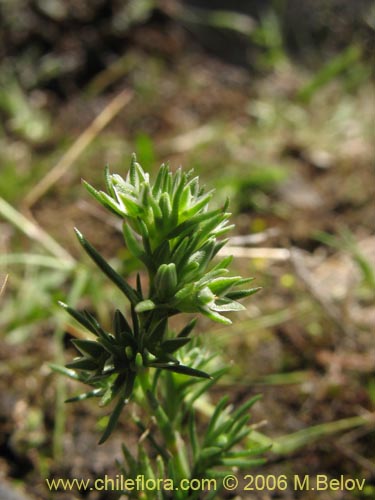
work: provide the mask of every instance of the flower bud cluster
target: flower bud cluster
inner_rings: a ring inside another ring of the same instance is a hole
[[[180,169],[173,174],[167,165],[162,165],[154,183],[150,184],[150,179],[133,156],[129,172],[125,179],[106,170],[106,181],[108,193],[98,191],[85,182],[87,189],[100,203],[123,219],[123,231],[125,243],[132,254],[143,262],[148,270],[150,282],[150,292],[146,304],[139,304],[135,310],[144,311],[162,307],[172,312],[199,312],[218,322],[230,324],[230,320],[221,313],[245,309],[237,300],[255,292],[257,287],[239,291],[234,289],[252,280],[239,277],[226,277],[231,258],[226,258],[210,269],[211,262],[227,240],[217,240],[234,226],[227,224],[230,214],[226,210],[227,206],[214,210],[208,210],[213,191],[206,193],[199,185],[199,178],[192,176],[192,172],[184,173]]]

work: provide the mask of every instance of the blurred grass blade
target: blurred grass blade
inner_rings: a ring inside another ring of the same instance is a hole
[[[67,368],[63,366],[53,363],[49,363],[49,365],[50,369],[57,373],[61,374],[70,378],[74,380],[80,380],[80,378],[78,374],[73,370]]]
[[[66,261],[45,255],[40,254],[22,253],[14,253],[10,254],[0,255],[0,265],[10,265],[19,264],[27,266],[30,265],[49,268],[52,269],[65,270],[69,270],[73,267]]]
[[[7,274],[0,274],[0,296],[1,296],[5,288],[7,282],[8,276]]]
[[[88,254],[111,281],[113,281],[120,290],[126,295],[130,302],[134,305],[139,302],[138,295],[128,284],[107,262],[84,237],[76,227],[75,231],[79,240],[82,246]]]
[[[357,416],[326,423],[315,425],[287,435],[282,436],[273,440],[256,431],[251,432],[250,441],[256,442],[262,445],[272,445],[271,451],[275,454],[282,455],[287,455],[296,451],[320,439],[328,437],[357,427],[374,424],[374,417],[370,416]]]
[[[106,428],[98,444],[101,444],[105,442],[113,431],[120,416],[123,408],[127,403],[133,387],[136,373],[129,371],[123,388],[119,396],[118,402],[112,412],[110,417]]]
[[[298,98],[307,103],[320,89],[346,70],[359,60],[361,53],[359,48],[354,45],[350,45],[347,49],[327,63],[313,78],[310,82],[299,90],[298,94]]]
[[[27,141],[37,144],[45,142],[49,137],[51,133],[51,125],[49,115],[43,110],[34,105],[32,100],[24,91],[19,83],[14,71],[9,63],[2,64],[0,79],[0,109],[8,118],[7,123],[12,131]]]
[[[0,214],[12,224],[33,240],[37,241],[54,256],[65,261],[68,265],[73,266],[75,262],[74,258],[62,247],[47,233],[39,226],[27,218],[15,209],[8,203],[4,199],[0,197]]]
[[[186,8],[181,6],[176,12],[179,19],[185,23],[191,23],[225,29],[235,31],[249,37],[256,25],[253,18],[248,15],[239,12],[227,10],[215,10],[193,7]]]

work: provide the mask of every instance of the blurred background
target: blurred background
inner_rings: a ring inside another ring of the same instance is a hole
[[[254,277],[263,290],[248,301],[246,313],[229,328],[201,320],[198,329],[227,364],[234,361],[229,376],[212,392],[212,402],[228,391],[234,404],[253,394],[264,394],[254,411],[254,422],[261,423],[259,430],[276,441],[266,466],[253,471],[265,474],[320,474],[367,479],[364,491],[347,494],[340,491],[316,492],[254,492],[253,498],[350,499],[375,497],[374,456],[375,362],[374,333],[375,318],[374,153],[374,52],[375,8],[371,0],[210,0],[0,0],[0,289],[8,276],[0,301],[0,480],[32,499],[107,499],[109,493],[47,492],[45,477],[94,477],[117,474],[112,458],[119,457],[122,436],[137,435],[124,414],[116,436],[100,447],[96,446],[107,412],[89,401],[71,406],[63,402],[80,388],[51,372],[48,362],[63,363],[75,355],[69,341],[79,333],[57,306],[58,299],[92,310],[106,326],[115,307],[123,307],[120,296],[82,254],[73,234],[74,225],[126,276],[138,268],[123,245],[118,223],[93,202],[80,183],[81,178],[102,189],[104,165],[125,176],[133,150],[144,168],[154,174],[162,161],[196,171],[209,188],[215,187],[217,205],[229,198],[235,226],[226,252],[236,255],[234,270]]]

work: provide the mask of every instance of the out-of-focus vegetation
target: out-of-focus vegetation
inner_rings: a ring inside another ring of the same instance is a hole
[[[73,226],[78,226],[106,256],[115,256],[111,264],[129,276],[137,265],[122,247],[118,225],[88,199],[82,200],[81,176],[100,187],[104,165],[108,163],[118,171],[134,149],[144,167],[152,171],[163,161],[193,169],[217,189],[219,203],[229,197],[236,229],[231,242],[239,273],[255,276],[264,290],[251,303],[241,322],[231,328],[200,324],[211,347],[218,347],[226,364],[235,359],[232,374],[201,408],[202,417],[227,390],[235,403],[254,393],[264,393],[252,412],[266,434],[276,440],[263,474],[339,474],[367,479],[365,492],[353,492],[354,498],[374,497],[374,385],[374,205],[374,95],[372,55],[375,12],[370,1],[231,2],[231,12],[225,2],[181,2],[169,0],[89,1],[1,0],[0,69],[0,273],[10,275],[0,299],[1,360],[0,435],[0,474],[9,482],[18,483],[31,499],[72,498],[70,494],[46,492],[44,477],[99,477],[107,473],[114,476],[113,457],[121,455],[117,438],[97,449],[96,442],[107,421],[95,423],[101,411],[88,403],[72,408],[62,402],[78,389],[53,375],[47,365],[50,361],[64,362],[64,350],[70,339],[82,335],[57,308],[58,299],[92,310],[108,328],[109,314],[123,300],[81,255],[74,240]],[[325,493],[303,491],[298,498],[323,500]],[[138,434],[123,418],[122,431]],[[338,492],[331,491],[329,499],[345,498]],[[86,498],[108,498],[91,491]],[[298,494],[287,491],[285,499]]]

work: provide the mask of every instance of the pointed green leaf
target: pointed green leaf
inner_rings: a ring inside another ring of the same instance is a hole
[[[138,173],[136,167],[136,161],[137,163],[136,155],[134,152],[131,156],[131,160],[129,172],[128,174],[130,183],[136,188],[140,187],[139,186],[139,178]]]
[[[135,377],[135,373],[130,371],[129,370],[123,389],[120,394],[118,401],[111,415],[106,428],[99,442],[100,445],[105,442],[113,431],[120,416],[123,408],[127,402],[130,396],[133,389]]]
[[[123,217],[124,213],[121,207],[117,202],[108,195],[102,191],[98,191],[92,186],[84,180],[82,182],[89,193],[102,205],[109,209],[113,213],[118,216]]]
[[[140,273],[138,271],[136,278],[136,289],[138,294],[141,299],[142,301],[143,299],[142,285]]]
[[[172,208],[170,198],[167,192],[163,192],[160,197],[159,201],[159,205],[163,222],[166,222],[170,220],[172,212]],[[169,226],[164,225],[167,227]]]
[[[100,193],[100,200],[101,204],[111,211],[113,213],[118,216],[122,218],[126,215],[126,211],[122,205],[121,202],[118,202],[111,198],[107,193],[101,192]]]
[[[234,276],[236,277],[221,277],[213,279],[208,285],[211,290],[214,294],[218,296],[222,295],[226,292],[236,284],[240,278],[239,276]]]
[[[215,232],[224,228],[227,223],[227,219],[228,219],[230,214],[226,213],[223,213],[221,209],[214,212],[217,213],[211,212],[214,214],[208,220],[203,223],[201,227],[202,233],[206,238],[209,236],[216,236]]]
[[[108,164],[105,165],[104,174],[106,187],[109,195],[113,197],[114,199],[116,198],[116,194],[112,183],[111,176]]]
[[[172,260],[171,257],[170,246],[170,242],[167,240],[163,240],[163,241],[154,251],[152,255],[152,259],[155,268],[158,268],[163,264]]]
[[[96,341],[81,339],[73,339],[72,342],[77,349],[84,355],[87,355],[92,358],[95,359],[99,357],[104,353],[103,348],[101,344]]]
[[[230,264],[233,260],[233,256],[232,255],[224,257],[218,264],[216,264],[212,269],[212,270],[223,269],[223,268],[226,269]]]
[[[133,218],[139,217],[142,213],[142,207],[141,205],[132,195],[117,191],[117,194],[120,201],[124,206],[125,208],[122,213],[122,216],[125,217],[127,216]]]
[[[193,408],[192,408],[189,414],[188,426],[189,438],[193,455],[194,463],[198,462],[197,461],[197,458],[200,451],[200,449],[198,437],[197,430],[195,422],[195,413]]]
[[[249,449],[237,451],[232,451],[226,452],[226,457],[229,458],[243,458],[262,454],[268,451],[272,445],[268,445],[266,446],[256,447]]]
[[[175,294],[175,301],[176,303],[181,302],[190,297],[194,294],[194,292],[195,288],[194,283],[189,283],[191,284],[186,285]]]
[[[167,353],[163,353],[153,361],[147,363],[147,367],[151,367],[163,369],[167,367],[175,366],[179,365],[179,360],[172,355]]]
[[[122,452],[125,459],[131,472],[129,476],[135,476],[137,471],[137,462],[125,444],[122,444]]]
[[[230,291],[230,292],[226,294],[226,297],[233,300],[238,300],[252,295],[256,293],[263,288],[261,287],[255,287],[250,289],[244,290],[238,290]]]
[[[123,408],[127,402],[124,398],[120,397],[113,411],[110,416],[107,426],[103,434],[98,443],[99,444],[103,444],[108,438],[113,431],[121,414]]]
[[[229,398],[227,395],[221,398],[219,402],[216,406],[214,411],[212,415],[205,435],[205,442],[209,442],[210,437],[215,434],[216,434],[216,424],[225,407],[228,404]]]
[[[204,315],[208,317],[212,320],[216,322],[221,323],[227,325],[232,324],[232,322],[230,319],[223,316],[219,314],[219,313],[208,308],[201,307],[200,310]]]
[[[171,260],[176,264],[177,268],[181,269],[182,264],[187,260],[189,253],[187,250],[187,248],[190,242],[190,238],[186,237],[182,239],[178,241],[178,242],[173,249],[171,256]]]
[[[84,316],[96,332],[96,335],[102,339],[103,339],[108,342],[111,343],[111,336],[105,331],[104,330],[96,319],[91,313],[84,309],[83,314]]]
[[[66,367],[71,369],[78,370],[83,370],[92,371],[97,369],[98,367],[97,362],[92,359],[87,358],[83,357],[79,357],[81,358],[76,359],[71,362],[66,364]]]
[[[127,181],[129,180],[125,180],[118,174],[111,174],[110,176],[110,180],[116,193],[121,192],[125,194],[129,194],[134,195],[136,192],[135,188]]]
[[[211,378],[211,376],[205,372],[183,365],[178,364],[180,365],[172,365],[164,367],[164,368],[173,372],[195,377],[204,378]]]
[[[142,313],[145,312],[150,311],[156,308],[156,304],[151,300],[147,299],[138,303],[135,307],[135,311],[138,313]]]
[[[65,401],[65,403],[69,403],[74,402],[83,401],[90,398],[96,397],[100,397],[103,393],[103,389],[102,388],[98,388],[91,391],[69,398]]]
[[[141,470],[144,475],[145,478],[153,480],[155,479],[155,477],[151,464],[150,460],[144,448],[142,443],[138,442],[138,462]]]
[[[245,414],[235,419],[231,416],[231,420],[232,424],[226,431],[227,432],[230,439],[236,439],[237,441],[239,434],[240,436],[242,432],[247,431],[247,433],[251,433],[251,428],[247,426],[250,419],[250,415],[249,414]]]
[[[138,295],[126,282],[105,260],[88,241],[87,241],[79,230],[75,228],[78,239],[82,246],[85,250],[98,266],[107,276],[108,278],[112,280],[127,297],[131,303],[136,304],[138,301]]]
[[[77,321],[89,331],[95,335],[95,336],[99,336],[97,331],[87,319],[83,314],[70,307],[66,304],[60,301],[57,303],[62,307]]]
[[[182,216],[181,219],[184,220],[185,218],[183,215],[185,213],[189,206],[191,199],[190,187],[187,183],[184,188],[181,194],[180,198],[179,207],[180,213]]]
[[[190,233],[194,226],[198,225],[202,222],[212,218],[222,213],[222,209],[218,209],[210,212],[205,212],[201,214],[195,216],[188,220],[186,220],[180,224],[174,229],[168,233],[166,237],[170,239],[177,237],[183,237]]]
[[[98,201],[102,204],[101,192],[97,190],[86,181],[82,179],[82,182],[84,186],[91,195]]]
[[[211,446],[201,450],[199,455],[198,460],[203,461],[205,461],[221,454],[222,452],[222,448],[217,446]]]
[[[215,384],[221,377],[222,375],[228,371],[227,367],[224,368],[215,372],[215,373],[211,374],[211,379],[202,383],[200,383],[199,387],[195,392],[191,392],[189,395],[188,400],[188,404],[190,408],[191,408],[193,404],[198,398],[209,390],[211,386]]]
[[[116,309],[115,311],[113,323],[115,334],[116,336],[120,334],[120,332],[126,332],[131,335],[132,335],[132,330],[124,315],[123,315],[119,309]]]
[[[162,352],[163,351],[167,353],[173,353],[183,346],[187,344],[191,339],[187,337],[181,337],[179,338],[169,339],[164,341],[161,345]]]
[[[237,311],[241,311],[246,309],[243,305],[238,302],[224,299],[218,299],[215,303],[215,304],[210,305],[210,309],[217,312],[226,312]]]
[[[80,380],[80,375],[75,372],[75,371],[59,365],[52,363],[51,362],[48,366],[55,372],[61,374],[70,378],[74,380]]]
[[[220,268],[222,269],[214,269],[210,271],[204,273],[204,274],[201,279],[197,282],[197,286],[199,287],[205,285],[209,285],[210,282],[214,279],[229,273],[229,270],[224,268]]]
[[[234,434],[229,436],[229,439],[227,445],[227,449],[231,448],[242,441],[244,439],[251,433],[251,428],[247,425],[244,424],[244,428],[240,431],[238,431]]]
[[[243,469],[247,469],[264,464],[265,463],[265,459],[256,459],[248,460],[233,458],[224,458],[220,460],[220,465],[223,465],[233,467],[237,467]]]
[[[196,203],[192,206],[188,208],[190,209],[185,210],[184,215],[186,218],[191,217],[195,215],[208,204],[212,197],[214,190],[209,191],[209,192],[198,198],[197,197]]]
[[[112,337],[107,333],[99,326],[97,330],[98,339],[97,342],[99,342],[108,353],[113,354],[117,354],[117,347],[113,340],[113,337]],[[88,315],[89,314],[87,311],[83,311]]]
[[[145,192],[146,202],[146,206],[150,206],[152,209],[154,219],[161,219],[163,216],[162,211],[158,203],[157,202],[154,198],[149,185],[146,185]]]
[[[191,194],[192,196],[196,197],[198,196],[199,186],[199,177],[197,176],[193,178],[192,178],[189,182]]]
[[[262,399],[262,395],[255,395],[243,404],[232,413],[233,418],[236,420],[244,415],[255,403],[261,399]]]
[[[152,345],[160,342],[163,338],[167,330],[167,327],[168,321],[167,317],[164,317],[158,322],[148,335],[147,345]]]
[[[194,318],[179,332],[178,337],[181,338],[187,337],[191,332],[194,328],[197,322],[197,318]]]
[[[233,469],[229,469],[225,470],[221,469],[207,469],[205,473],[205,474],[207,478],[222,479],[227,476],[233,474]],[[206,499],[204,500],[216,500],[217,496],[217,492],[213,490],[208,494]],[[220,488],[220,484],[219,482],[219,486]]]
[[[175,179],[175,185],[173,190],[173,194],[172,213],[173,221],[176,223],[179,219],[180,201],[183,190],[186,182],[186,178],[184,174],[181,174],[181,169],[179,169],[176,174]]]
[[[90,324],[91,326],[95,331],[97,336],[104,336],[108,335],[104,331],[95,317],[90,313],[84,309],[82,312],[83,315]]]
[[[133,328],[134,336],[136,339],[138,338],[140,333],[138,317],[137,313],[135,312],[135,308],[133,304],[131,307],[131,312]]]
[[[132,230],[126,222],[124,220],[123,227],[123,234],[126,245],[129,250],[135,257],[140,258],[144,256],[144,251],[140,243],[136,238]]]
[[[155,198],[159,198],[161,192],[161,188],[163,183],[164,175],[165,177],[166,165],[162,164],[159,169],[157,176],[154,183],[153,190],[153,194]]]
[[[188,262],[181,272],[182,280],[185,283],[193,280],[194,277],[196,277],[197,272],[200,266],[199,262],[197,260],[193,260],[193,261]],[[201,256],[197,255],[195,256],[198,258]]]

